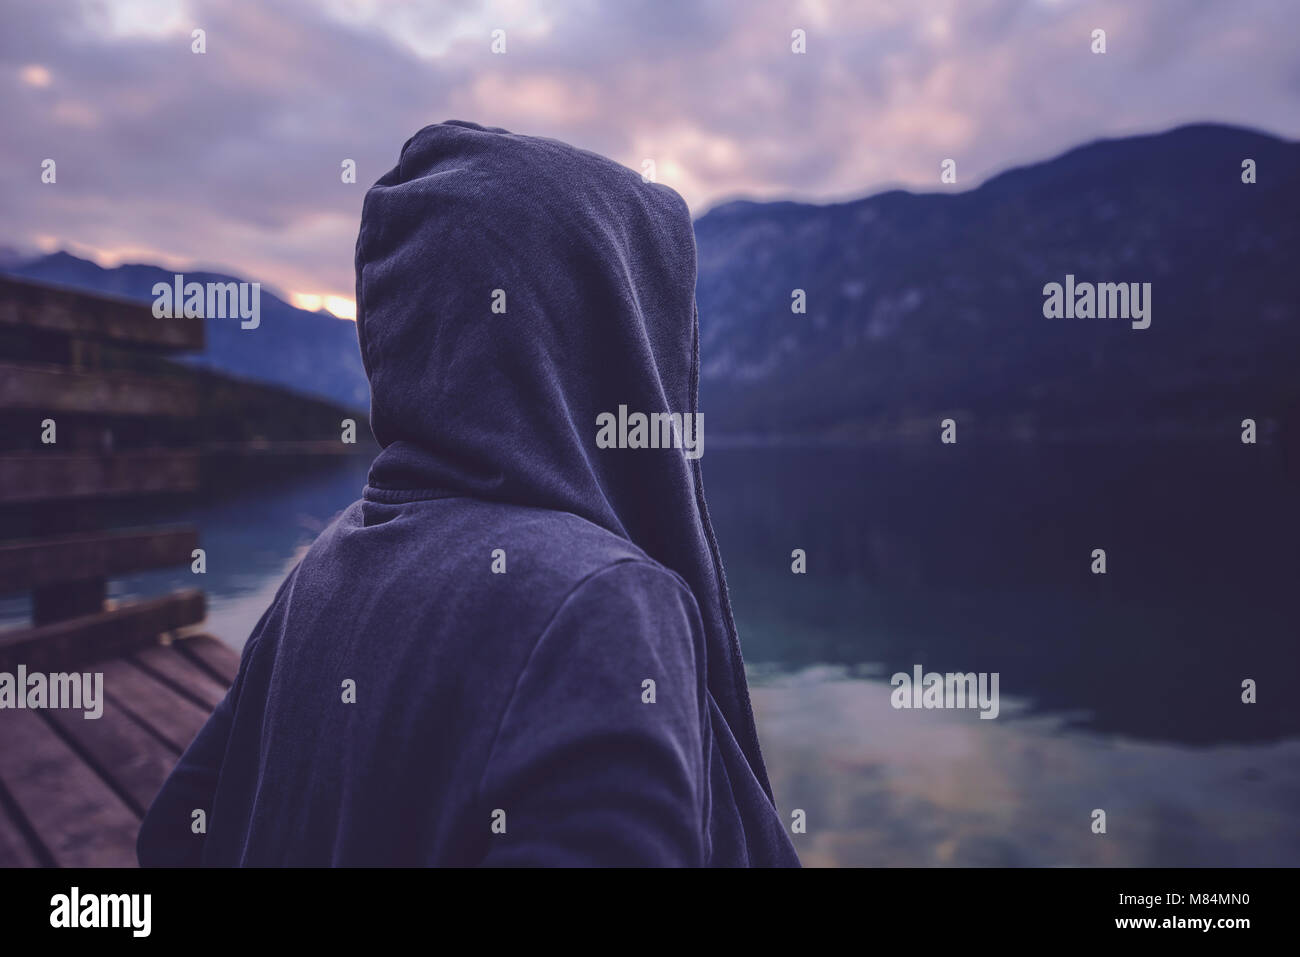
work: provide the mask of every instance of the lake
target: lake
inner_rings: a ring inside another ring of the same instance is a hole
[[[1300,505],[1295,474],[1272,446],[1131,442],[1102,444],[882,444],[864,448],[710,448],[703,461],[708,500],[722,550],[766,756],[782,813],[805,812],[808,832],[794,837],[805,865],[1183,866],[1294,865],[1300,861],[1300,707],[1296,704]],[[368,461],[328,461],[256,486],[228,482],[201,501],[121,511],[121,524],[194,521],[207,554],[208,631],[239,649],[285,574],[332,516],[359,496]],[[889,676],[919,666],[926,671],[998,673],[1000,714],[986,721],[974,710],[895,709]],[[114,580],[112,598],[141,596],[196,584],[187,569]],[[0,610],[11,622],[24,616],[22,601],[7,599]],[[1244,679],[1257,681],[1258,704],[1241,702]],[[807,573],[791,573],[793,549],[805,550]],[[1105,549],[1106,574],[1093,574],[1093,549]],[[1106,833],[1092,832],[1095,809],[1106,812]]]

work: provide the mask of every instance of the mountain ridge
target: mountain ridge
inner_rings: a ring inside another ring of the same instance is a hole
[[[700,264],[701,406],[731,431],[876,436],[957,415],[1003,432],[1051,429],[1147,430],[1155,420],[1170,428],[1222,428],[1225,415],[1294,416],[1296,368],[1300,366],[1299,286],[1289,258],[1300,245],[1300,144],[1242,128],[1195,123],[1163,133],[1090,142],[1043,163],[1009,170],[970,190],[922,193],[893,190],[849,202],[819,205],[744,201],[711,211],[695,223]],[[1069,276],[1089,282],[1150,282],[1154,289],[1154,325],[1142,332],[1104,320],[1049,320],[1042,313],[1044,285]],[[1258,183],[1243,184],[1241,161],[1256,159]],[[791,314],[791,296],[799,288],[807,296],[807,314]]]
[[[1234,416],[1297,417],[1300,361],[1300,283],[1289,259],[1300,246],[1300,144],[1246,127],[1196,122],[1163,132],[1092,140],[1042,162],[1012,167],[967,190],[913,192],[899,188],[828,204],[738,198],[716,206],[695,221],[699,266],[701,402],[716,433],[851,438],[912,431],[939,416],[960,415],[1000,431],[1190,427]],[[200,365],[364,408],[369,398],[353,323],[294,308],[263,288],[263,324],[257,331],[214,320]],[[1153,325],[1142,332],[1108,320],[1047,320],[1041,312],[1043,285],[1069,276],[1088,282],[1148,282],[1154,290]],[[107,270],[65,252],[9,264],[1,272],[147,301],[154,281],[169,281],[177,271],[135,262]],[[1241,161],[1256,160],[1258,183],[1241,182]],[[184,272],[195,281],[241,281],[215,272]],[[791,313],[793,290],[805,290],[807,314]]]

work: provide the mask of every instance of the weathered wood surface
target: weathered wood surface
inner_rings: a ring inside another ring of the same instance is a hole
[[[33,842],[27,839],[14,822],[12,815],[21,812],[9,810],[14,806],[11,798],[6,794],[0,794],[0,868],[31,867],[42,866],[50,862],[39,857],[33,849]]]
[[[200,477],[200,453],[189,450],[158,450],[114,453],[100,455],[52,452],[0,455],[0,503],[23,503],[67,499],[113,497],[196,491]]]
[[[139,822],[128,806],[70,749],[38,711],[8,710],[0,715],[0,779],[56,864],[63,866],[131,866],[131,849]]]
[[[138,818],[144,814],[176,762],[178,753],[141,725],[135,717],[106,699],[102,716],[97,719],[84,719],[80,712],[61,710],[46,712],[48,717],[69,745],[122,799]]]
[[[179,754],[193,740],[210,712],[128,660],[117,659],[95,666],[104,673],[106,698],[135,719],[166,745]]]
[[[78,667],[103,673],[103,716],[89,720],[76,710],[0,710],[0,867],[51,864],[63,866],[133,866],[139,822],[177,759],[205,721],[210,709],[195,702],[211,699],[226,688],[213,674],[235,674],[238,655],[209,636],[197,636],[143,650],[131,658]]]
[[[23,591],[45,585],[96,578],[109,577],[143,570],[188,564],[198,543],[197,530],[190,526],[171,526],[77,534],[0,544],[0,579],[10,591]]]
[[[0,363],[0,410],[39,410],[43,413],[56,414],[62,413],[130,416],[195,417],[199,410],[199,394],[196,382],[176,377],[130,375],[122,373],[81,372],[55,366],[12,363]]]
[[[133,347],[167,351],[198,351],[204,347],[205,324],[202,320],[154,317],[150,304],[83,292],[10,277],[0,277],[0,324],[36,329],[73,338],[115,342]]]
[[[172,646],[199,665],[201,669],[224,685],[233,684],[239,670],[239,659],[228,646],[208,635],[195,635]]]
[[[359,453],[357,445],[344,444],[338,438],[311,440],[257,440],[245,442],[210,442],[203,445],[204,454],[225,460],[233,456],[252,458],[297,458],[318,456],[339,457],[349,457],[369,453],[364,446]],[[368,441],[365,437],[365,421],[363,415],[359,420],[358,432],[361,441]]]
[[[85,663],[117,656],[155,642],[161,633],[176,630],[202,621],[205,615],[205,595],[201,590],[193,589],[123,605],[113,609],[36,627],[0,632],[0,668],[11,668],[21,662],[34,671],[61,671],[68,662]]]
[[[158,637],[203,620],[205,597],[198,589],[105,609],[106,579],[142,569],[189,564],[198,536],[190,527],[100,531],[97,510],[104,499],[196,492],[204,453],[198,448],[112,451],[114,434],[161,444],[185,435],[184,421],[213,414],[199,374],[166,374],[159,359],[128,354],[198,351],[204,346],[204,321],[156,317],[148,304],[0,276],[0,338],[15,350],[0,360],[0,411],[12,418],[57,416],[58,445],[0,454],[0,505],[18,520],[9,534],[46,534],[46,538],[0,544],[0,590],[31,592],[34,627],[0,632],[0,671],[52,674],[102,673],[101,717],[87,719],[83,709],[0,708],[0,866],[90,866],[134,864],[138,823],[173,766],[237,673],[238,655],[206,636],[160,646]]]
[[[227,686],[209,675],[188,658],[167,647],[153,646],[134,653],[127,659],[163,683],[209,712],[216,707],[225,695]]]

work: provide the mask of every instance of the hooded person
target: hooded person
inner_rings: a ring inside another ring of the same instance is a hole
[[[701,483],[695,245],[689,211],[678,194],[602,157],[555,141],[453,120],[423,128],[404,144],[398,164],[367,191],[356,248],[357,333],[371,389],[371,426],[380,447],[361,498],[331,523],[287,578],[248,640],[234,684],[170,776],[145,817],[137,845],[141,865],[798,865],[776,808],[758,742],[734,621]],[[623,434],[634,415],[680,415],[656,443],[638,426]]]

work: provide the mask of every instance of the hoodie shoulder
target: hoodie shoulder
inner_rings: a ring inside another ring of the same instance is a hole
[[[582,583],[617,565],[634,562],[657,570],[686,588],[680,577],[651,558],[638,546],[587,520],[568,512],[467,502],[465,506],[467,524],[477,525],[479,549],[491,556],[501,574],[519,575],[519,589],[524,592],[535,588],[553,598],[571,592]],[[471,553],[464,556],[471,565],[476,559]]]
[[[517,610],[529,609],[544,613],[586,580],[620,563],[635,562],[651,567],[689,591],[681,577],[649,557],[640,547],[585,519],[568,512],[459,498],[439,498],[390,504],[362,500],[343,512],[312,548],[320,560],[358,564],[361,553],[380,555],[389,577],[409,579],[412,595],[434,599],[438,591],[427,589],[425,582],[461,582],[460,593],[463,602],[477,596],[493,603],[507,597]]]

